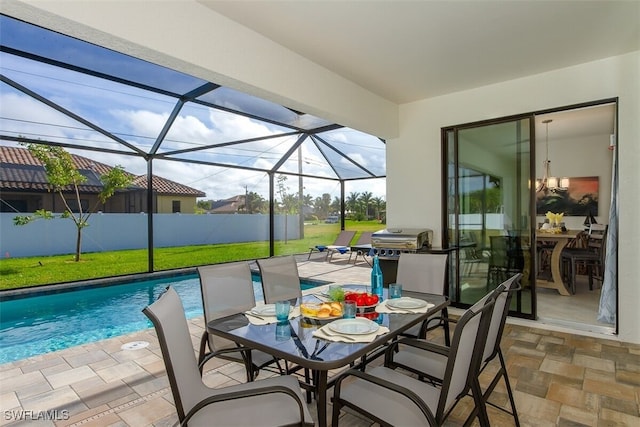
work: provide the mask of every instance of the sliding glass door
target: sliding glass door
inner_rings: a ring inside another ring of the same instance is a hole
[[[532,201],[531,183],[532,117],[527,116],[521,118],[448,128],[444,130],[444,138],[446,198],[445,234],[449,247],[459,247],[459,256],[454,260],[451,299],[456,306],[470,306],[504,280],[517,272],[523,273],[522,288],[513,300],[512,312],[523,317],[533,317],[535,303],[532,293],[533,250]]]

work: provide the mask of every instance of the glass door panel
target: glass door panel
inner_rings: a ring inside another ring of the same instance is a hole
[[[529,317],[533,315],[531,284],[532,261],[531,254],[531,192],[529,186],[531,170],[531,121],[529,117],[520,119],[473,126],[464,126],[447,129],[445,135],[447,162],[446,214],[448,244],[460,248],[456,263],[456,278],[451,295],[453,303],[462,307],[471,305],[504,280],[518,272],[523,274],[522,289],[514,299],[512,310],[523,316]]]

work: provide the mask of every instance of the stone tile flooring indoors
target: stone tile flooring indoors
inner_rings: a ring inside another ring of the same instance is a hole
[[[150,329],[144,331],[6,364],[0,366],[0,398],[2,410],[0,425],[23,426],[172,426],[177,420],[172,398],[155,332]],[[522,426],[640,426],[640,345],[626,344],[601,337],[575,334],[533,327],[534,323],[509,318],[502,342]],[[299,263],[300,276],[344,283],[367,283],[370,270],[366,264],[347,265],[344,259],[335,259],[329,264],[318,259],[307,261],[305,256]],[[207,365],[203,377],[206,384],[212,387],[222,387],[244,381],[244,368],[237,364],[212,359]],[[448,426],[461,426],[473,403],[471,397],[465,397],[447,421]],[[488,410],[492,426],[514,426],[511,416],[489,406]],[[190,320],[192,340],[196,352],[203,329],[203,318]],[[342,414],[340,426],[370,426],[370,422],[351,414]],[[490,399],[496,404],[507,407],[508,402],[502,381]],[[138,341],[149,341],[149,347],[123,351],[122,345]],[[483,383],[500,362],[494,360],[483,377]],[[57,420],[46,420],[44,414],[56,416]],[[441,341],[441,336],[429,335],[433,341]],[[315,416],[315,402],[308,405]],[[263,371],[258,379],[270,375]]]

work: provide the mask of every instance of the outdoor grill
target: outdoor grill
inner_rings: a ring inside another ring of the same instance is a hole
[[[371,242],[373,254],[378,255],[380,265],[383,275],[383,281],[385,286],[391,283],[395,282],[397,274],[397,264],[401,253],[415,253],[428,252],[431,248],[433,237],[433,231],[429,229],[397,228],[388,228],[372,233]]]
[[[417,252],[427,250],[431,247],[433,236],[433,231],[428,229],[396,228],[388,228],[372,233],[371,242],[374,253],[381,258],[398,258],[402,252]]]

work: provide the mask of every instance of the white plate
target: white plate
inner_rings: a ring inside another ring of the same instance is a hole
[[[389,307],[393,308],[402,309],[415,309],[422,308],[428,306],[426,301],[409,297],[400,297],[402,298],[388,299],[386,303]]]
[[[377,331],[379,327],[377,323],[365,318],[354,318],[352,319],[343,319],[337,320],[329,324],[328,327],[333,331],[341,334],[356,335],[370,334]]]
[[[251,311],[251,313],[258,315],[267,316],[275,316],[276,314],[275,308],[275,304],[265,304],[263,305],[254,307]]]

